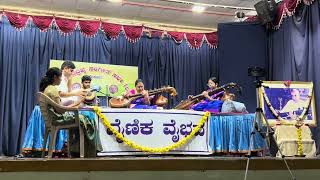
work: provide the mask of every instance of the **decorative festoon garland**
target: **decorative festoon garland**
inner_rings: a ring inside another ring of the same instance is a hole
[[[117,39],[122,32],[125,37],[129,42],[134,43],[140,40],[144,34],[151,35],[148,37],[157,37],[161,38],[168,37],[172,38],[176,42],[181,43],[185,39],[189,47],[198,49],[203,45],[205,40],[207,45],[211,48],[216,48],[218,41],[217,32],[213,32],[209,29],[204,30],[210,32],[193,32],[195,33],[180,31],[168,31],[165,29],[158,29],[147,27],[144,25],[125,25],[114,23],[106,22],[101,20],[101,18],[95,18],[94,20],[88,19],[76,20],[73,18],[57,17],[53,15],[29,15],[27,12],[25,13],[0,10],[0,22],[5,16],[12,26],[18,30],[21,31],[27,27],[32,23],[43,32],[47,31],[53,27],[57,28],[58,32],[63,35],[69,35],[73,33],[76,29],[79,29],[81,34],[88,38],[92,38],[96,36],[100,30],[112,39]]]
[[[101,112],[101,111],[99,107],[95,106],[94,109],[95,112],[102,121],[106,128],[107,128],[113,133],[115,137],[122,141],[127,145],[132,148],[145,152],[162,153],[168,152],[172,150],[176,149],[184,145],[185,144],[194,137],[196,133],[200,131],[201,127],[205,124],[211,114],[207,111],[202,117],[200,121],[197,126],[193,129],[191,133],[183,139],[171,145],[165,147],[155,148],[145,147],[134,142],[126,138],[113,127],[110,122]]]
[[[302,131],[301,126],[296,126],[297,134],[297,139],[298,153],[299,156],[303,156],[303,152],[302,137]]]
[[[281,124],[286,124],[284,119],[277,113],[270,102],[270,101],[267,95],[266,95],[264,87],[261,87],[261,91],[263,95],[265,101],[268,107],[274,116],[279,120]],[[306,116],[307,111],[309,108],[311,102],[312,94],[313,92],[311,87],[311,91],[310,89],[307,100],[307,106],[305,107],[303,107],[303,111],[300,116],[299,116],[294,120],[298,121],[296,122],[299,126],[303,125],[303,121],[305,114]]]

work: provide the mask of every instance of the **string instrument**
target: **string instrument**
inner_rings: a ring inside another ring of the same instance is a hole
[[[109,103],[110,107],[115,108],[128,108],[132,101],[133,101],[140,98],[145,97],[140,93],[136,94],[130,95],[128,97],[124,97],[118,98],[120,97],[114,97],[109,100]],[[176,96],[177,94],[175,88],[171,87],[164,87],[162,88],[151,90],[148,91],[149,96],[154,95],[160,94],[164,92],[168,92],[171,96]],[[162,96],[159,96],[156,102],[156,105],[160,106],[164,106],[167,102],[167,98],[166,98],[161,95]]]
[[[91,89],[87,90],[87,93],[84,100],[84,104],[91,105],[95,105],[96,99],[96,90],[94,89]]]
[[[158,106],[162,107],[166,106],[168,102],[168,98],[164,97],[162,94],[158,97],[157,98],[155,104]]]
[[[204,99],[205,99],[205,96],[202,94],[198,94],[200,95],[192,96],[191,96],[187,99],[180,102],[174,109],[185,110],[191,109],[190,108],[191,106],[199,102]],[[229,83],[219,87],[212,90],[207,91],[209,96],[211,96],[215,94],[220,92],[225,91],[228,89],[232,88],[236,88],[236,89],[240,94],[241,92],[241,87],[235,83],[231,82],[232,83]]]

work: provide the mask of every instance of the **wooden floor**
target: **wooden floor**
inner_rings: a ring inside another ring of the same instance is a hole
[[[60,158],[54,159],[32,158],[22,158],[0,157],[0,172],[22,172],[26,171],[59,172],[88,171],[164,171],[199,170],[242,170],[246,168],[247,158],[245,157],[175,157],[163,156],[141,157],[122,156],[120,157],[108,157],[88,159],[74,158],[76,159]],[[267,157],[256,157],[254,158],[250,158],[250,163],[249,170],[287,170],[284,162],[281,158]],[[289,165],[292,170],[320,169],[320,158],[304,159],[306,158],[286,158]]]

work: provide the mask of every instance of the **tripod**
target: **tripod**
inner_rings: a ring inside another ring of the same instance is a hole
[[[266,144],[269,151],[270,153],[270,143],[271,137],[273,141],[274,141],[283,161],[285,164],[287,169],[290,174],[292,180],[296,179],[289,166],[287,162],[285,157],[281,151],[273,136],[274,131],[273,130],[270,126],[261,106],[260,99],[260,95],[259,91],[261,87],[269,88],[266,86],[262,86],[262,81],[257,79],[255,82],[256,84],[256,99],[257,107],[255,113],[255,118],[253,122],[250,136],[249,145],[249,150],[247,156],[247,161],[245,174],[244,179],[245,180],[247,179],[247,175],[248,173],[250,160],[252,156],[252,152],[254,141],[254,136],[257,130],[258,133],[259,131],[260,136],[265,139]],[[262,122],[264,119],[266,126],[266,132],[261,132],[259,121]]]

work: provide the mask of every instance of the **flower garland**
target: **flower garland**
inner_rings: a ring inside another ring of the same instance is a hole
[[[155,148],[145,147],[141,145],[135,143],[129,140],[122,135],[124,134],[119,133],[110,123],[108,119],[102,114],[100,108],[96,106],[95,105],[94,110],[98,116],[102,121],[105,126],[120,140],[124,142],[124,143],[132,148],[145,152],[164,153],[173,150],[182,146],[185,144],[194,137],[197,132],[200,131],[201,128],[205,123],[210,115],[209,111],[205,113],[198,124],[192,131],[188,136],[174,144],[164,147],[159,148]]]
[[[271,104],[269,99],[266,94],[265,91],[264,87],[261,87],[261,91],[265,101],[268,107],[272,113],[280,122],[282,124],[288,124],[286,123],[285,123],[285,119],[282,118],[276,111]],[[300,116],[295,119],[297,124],[297,125],[301,126],[303,124],[303,120],[309,108],[311,101],[313,91],[312,90],[314,88],[309,88],[312,89],[309,92],[307,100],[307,106],[305,107],[303,107],[303,111]]]
[[[302,131],[301,126],[296,126],[297,130],[297,138],[298,152],[298,156],[303,156],[303,152],[302,139]]]

